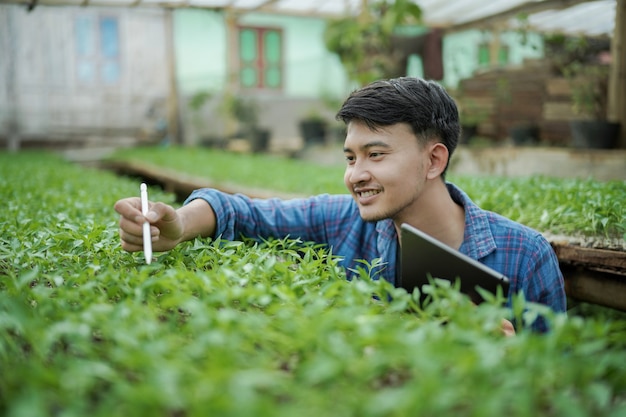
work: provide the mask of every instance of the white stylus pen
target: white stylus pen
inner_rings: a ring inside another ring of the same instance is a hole
[[[146,264],[151,264],[152,253],[152,249],[150,227],[150,223],[146,221],[143,224],[143,247]],[[145,217],[147,215],[149,210],[148,205],[148,200],[147,187],[145,183],[140,184],[140,189],[141,205],[142,213]]]

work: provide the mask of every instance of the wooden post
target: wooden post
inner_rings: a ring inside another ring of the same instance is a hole
[[[361,8],[358,19],[362,23],[364,23],[368,21],[370,17],[369,14],[369,1],[367,0],[362,0],[361,3]]]
[[[9,51],[8,56],[7,75],[6,84],[9,109],[9,114],[7,123],[8,137],[8,150],[12,152],[17,152],[20,148],[21,143],[20,132],[20,105],[19,107],[20,97],[18,92],[19,88],[16,85],[18,68],[17,53],[19,38],[16,34],[15,20],[14,11],[18,6],[9,6],[6,17],[8,21],[6,25],[8,48]]]
[[[237,24],[237,16],[236,12],[228,8],[225,13],[227,46],[226,50],[227,73],[228,78],[227,87],[228,92],[233,93],[238,90],[239,80],[239,74],[240,70],[239,65],[239,46]]]
[[[176,60],[174,34],[173,11],[171,8],[165,8],[166,56],[168,69],[168,79],[169,91],[167,103],[168,135],[170,142],[177,144],[183,144],[184,140],[181,129],[180,122],[179,97],[177,79]]]
[[[621,132],[618,147],[622,148],[626,148],[626,50],[623,43],[626,42],[626,25],[624,22],[626,19],[626,0],[617,0],[616,6],[615,23],[614,33],[611,44],[611,54],[612,58],[609,82],[608,105],[608,121],[621,123]]]
[[[499,65],[499,54],[501,46],[501,40],[502,32],[501,25],[495,24],[491,27],[492,36],[491,40],[489,44],[490,56],[490,65],[493,67]]]

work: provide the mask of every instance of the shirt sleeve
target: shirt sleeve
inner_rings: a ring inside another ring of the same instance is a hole
[[[534,245],[533,255],[530,259],[526,273],[527,281],[525,291],[525,296],[527,300],[549,306],[554,312],[561,313],[566,311],[567,307],[567,303],[564,288],[564,280],[559,267],[559,263],[555,253],[551,246],[544,237],[539,234],[528,244]],[[532,325],[533,329],[541,331],[547,331],[547,326],[543,317],[539,317]]]
[[[204,200],[211,205],[216,215],[217,220],[216,235],[228,240],[238,239],[242,236],[254,238],[298,238],[304,241],[326,242],[330,243],[337,238],[347,217],[352,216],[355,210],[351,208],[352,200],[349,195],[331,195],[325,194],[307,198],[285,200],[277,198],[265,199],[254,199],[241,194],[232,195],[213,189],[201,189],[193,192],[186,200],[184,204],[199,198]]]

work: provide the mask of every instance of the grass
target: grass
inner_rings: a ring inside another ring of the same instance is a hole
[[[343,183],[343,165],[321,164],[278,156],[262,154],[242,154],[207,148],[190,148],[172,146],[168,147],[150,147],[126,149],[120,150],[110,158],[116,160],[140,162],[173,170],[200,177],[208,178],[217,183],[230,184],[243,184],[249,187],[306,195],[325,193],[337,194],[346,192]]]

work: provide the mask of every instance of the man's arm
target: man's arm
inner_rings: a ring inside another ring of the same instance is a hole
[[[114,208],[120,215],[120,237],[123,249],[132,252],[143,250],[142,225],[146,220],[151,224],[151,231],[153,250],[159,252],[171,250],[179,243],[193,239],[199,236],[206,237],[214,235],[216,227],[216,217],[212,208],[206,201],[199,199],[191,201],[186,205],[176,210],[167,204],[159,202],[149,204],[149,213],[144,217],[141,212],[141,203],[139,197],[132,197],[119,200],[115,203]]]

